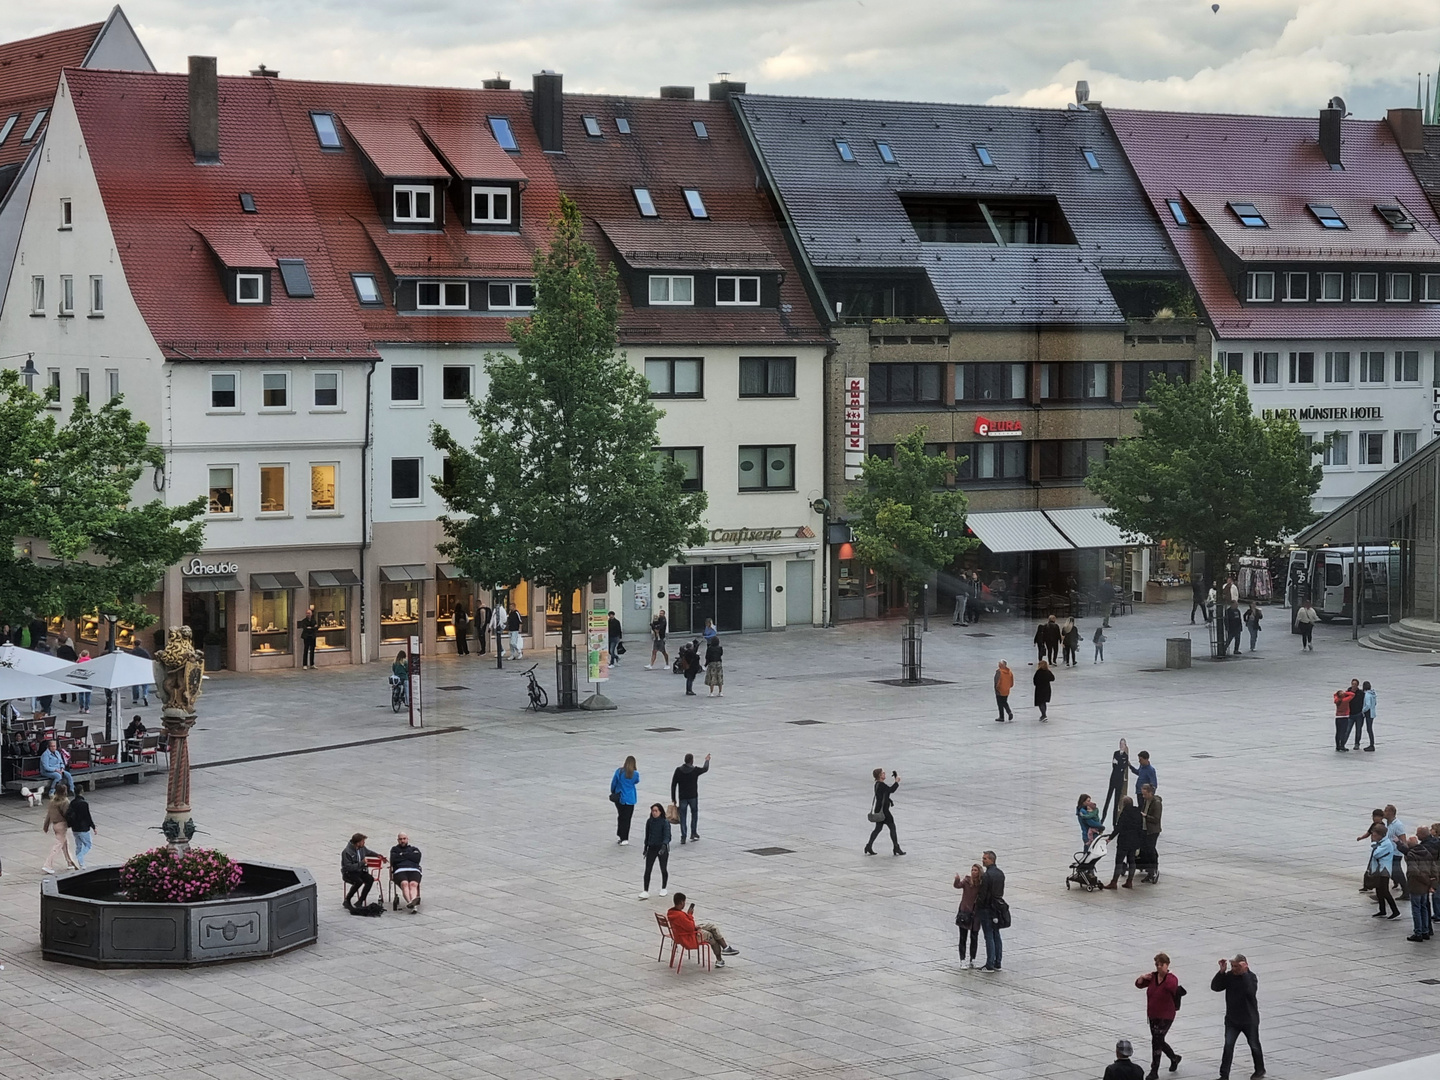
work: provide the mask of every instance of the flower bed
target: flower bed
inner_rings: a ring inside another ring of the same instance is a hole
[[[227,896],[241,883],[243,872],[242,866],[216,849],[192,848],[179,855],[171,847],[163,846],[132,856],[120,869],[120,882],[128,901],[147,903],[191,903],[207,901]]]

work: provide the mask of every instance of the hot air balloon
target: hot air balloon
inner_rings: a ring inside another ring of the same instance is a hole
[[[1212,13],[1218,13],[1220,5],[1217,3],[1211,5]]]

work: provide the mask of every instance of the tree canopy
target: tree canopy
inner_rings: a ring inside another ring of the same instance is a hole
[[[153,590],[167,568],[202,547],[204,498],[171,507],[159,499],[133,504],[134,487],[148,471],[164,468],[164,451],[149,442],[148,426],[134,420],[117,398],[94,410],[83,398],[76,398],[68,421],[59,424],[46,399],[25,387],[17,370],[0,371],[0,527],[0,533],[9,538],[10,550],[0,556],[0,612],[6,618],[63,616],[71,619],[97,609],[142,627],[155,621],[134,598]],[[37,540],[48,549],[48,561],[36,561]]]
[[[1128,533],[1181,541],[1193,549],[1206,552],[1224,567],[1234,554],[1276,543],[1314,520],[1311,501],[1323,475],[1295,420],[1286,416],[1256,417],[1241,376],[1205,370],[1190,384],[1157,378],[1137,415],[1141,434],[1121,440],[1087,478],[1086,485],[1110,507],[1106,517]]]

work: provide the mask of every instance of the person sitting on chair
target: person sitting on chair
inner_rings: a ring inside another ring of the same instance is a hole
[[[420,865],[422,855],[421,850],[411,844],[406,833],[402,832],[397,836],[397,844],[391,848],[390,859],[392,878],[399,889],[409,909],[414,912],[420,902],[420,884],[422,873]]]
[[[146,735],[148,730],[140,715],[135,715],[130,723],[125,730],[124,737],[128,740],[133,740],[138,739]]]
[[[345,897],[344,906],[347,910],[355,910],[355,898],[358,892],[358,906],[362,908],[366,905],[369,892],[375,881],[365,864],[366,858],[384,858],[364,845],[367,837],[364,833],[355,833],[341,854],[341,867],[343,881],[350,887]]]
[[[724,955],[738,955],[738,950],[729,946],[717,926],[713,924],[695,924],[693,913],[685,909],[686,895],[681,892],[675,892],[673,906],[667,913],[667,918],[672,928],[672,932],[678,941],[685,938],[708,943],[715,955],[714,962],[717,967],[724,967]]]

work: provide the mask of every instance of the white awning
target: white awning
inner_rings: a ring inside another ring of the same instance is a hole
[[[818,538],[791,543],[774,543],[722,546],[711,546],[683,549],[685,560],[690,563],[707,562],[764,561],[776,556],[818,554],[820,547]]]
[[[1000,554],[1018,552],[1066,550],[1074,546],[1051,523],[1040,510],[1024,511],[1003,511],[972,513],[967,516],[967,525],[992,553]]]
[[[1146,538],[1129,537],[1121,531],[1119,527],[1108,522],[1101,516],[1104,510],[1092,508],[1045,509],[1044,514],[1078,549],[1130,547],[1149,542]]]

